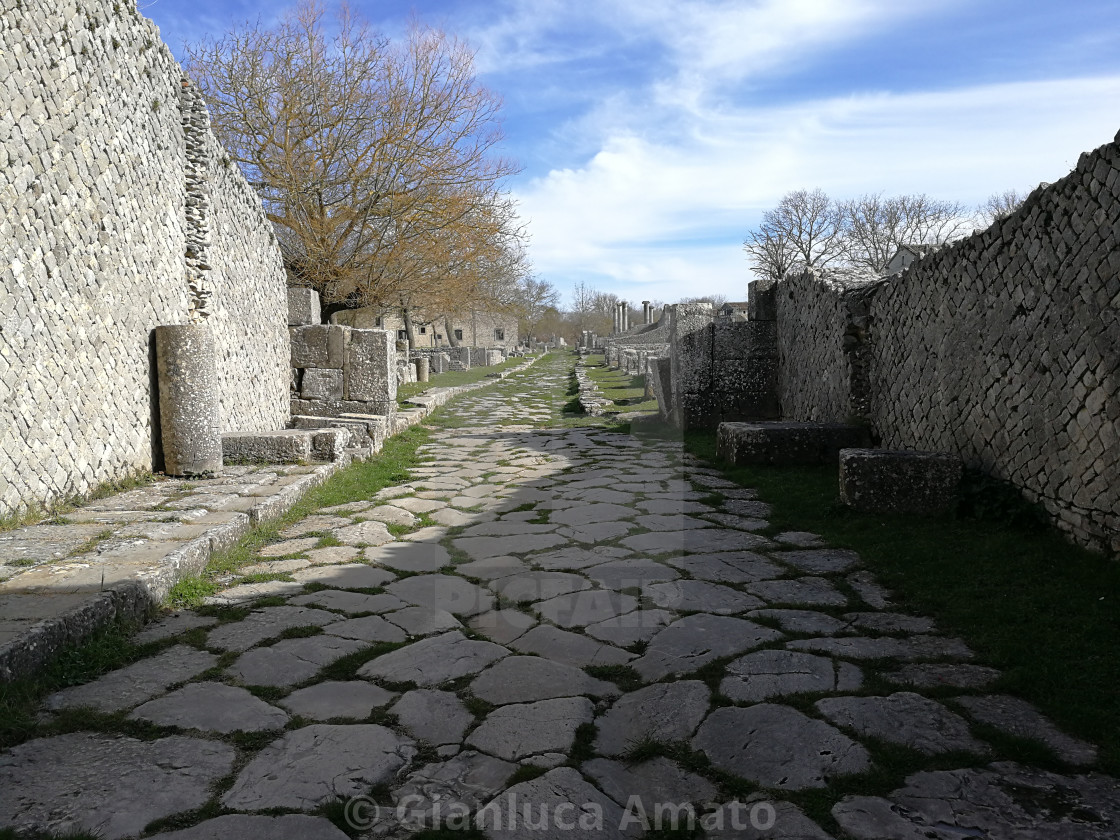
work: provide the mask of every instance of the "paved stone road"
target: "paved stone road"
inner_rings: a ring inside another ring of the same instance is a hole
[[[768,505],[667,441],[637,439],[594,426],[557,428],[571,361],[565,356],[449,406],[414,480],[363,501],[320,512],[291,527],[248,572],[284,573],[286,580],[232,585],[214,602],[255,606],[176,614],[142,631],[152,656],[47,699],[44,720],[87,707],[85,729],[25,742],[0,757],[0,825],[61,831],[81,825],[113,838],[154,831],[162,838],[341,838],[345,818],[365,836],[409,837],[437,815],[454,827],[472,812],[486,837],[642,837],[641,822],[694,809],[712,838],[1115,838],[1120,835],[1120,783],[1092,771],[1095,748],[1065,735],[1022,701],[982,691],[999,675],[923,617],[898,614],[854,553],[830,548],[809,533],[768,534]],[[981,735],[998,729],[1044,743],[1066,769],[1060,773],[1009,763]],[[918,770],[876,790],[878,768],[902,755]],[[111,734],[131,722],[138,737]]]

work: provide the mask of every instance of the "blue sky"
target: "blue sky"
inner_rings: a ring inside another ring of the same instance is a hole
[[[841,199],[869,192],[920,192],[973,205],[995,192],[1057,180],[1071,169],[1080,153],[1112,140],[1120,126],[1120,2],[1113,0],[520,0],[352,0],[351,5],[390,37],[402,32],[412,14],[466,38],[476,49],[481,80],[505,99],[506,149],[524,168],[509,184],[530,227],[532,260],[538,273],[566,293],[579,280],[633,300],[665,300],[711,293],[743,300],[750,272],[740,244],[762,213],[791,189],[819,187]],[[139,0],[178,56],[183,42],[221,33],[237,22],[275,19],[287,5],[263,0]]]

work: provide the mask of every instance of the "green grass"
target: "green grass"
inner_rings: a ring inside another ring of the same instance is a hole
[[[605,362],[598,362],[599,366],[591,366],[595,363],[588,361],[587,371],[590,378],[597,383],[600,391],[604,396],[614,402],[614,406],[604,409],[609,413],[640,411],[657,411],[656,399],[645,399],[646,385],[645,376],[628,374],[620,370],[612,370],[604,366]],[[587,358],[603,359],[599,356]]]
[[[473,367],[465,371],[450,371],[440,374],[432,375],[428,382],[416,382],[404,383],[398,387],[397,399],[399,404],[404,405],[409,398],[416,396],[433,387],[450,387],[466,385],[482,381],[488,378],[489,374],[496,373],[516,366],[526,361],[525,357],[511,357],[501,364],[492,366]]]
[[[719,465],[725,475],[743,486],[758,489],[759,497],[774,506],[769,534],[787,530],[808,530],[822,535],[831,545],[856,550],[884,586],[893,591],[898,610],[933,617],[942,632],[963,638],[977,655],[977,661],[1000,668],[1005,675],[993,689],[1030,700],[1067,732],[1101,745],[1100,769],[1120,776],[1120,625],[1120,565],[1072,545],[1055,530],[948,516],[933,519],[855,513],[839,505],[836,467],[734,467],[716,462],[713,433],[685,433],[686,449]]]

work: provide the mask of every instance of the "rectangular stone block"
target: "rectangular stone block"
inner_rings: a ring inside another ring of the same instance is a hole
[[[762,464],[785,465],[825,464],[838,462],[840,450],[848,448],[866,448],[871,444],[868,427],[838,423],[794,422],[780,421],[776,422],[725,422],[719,424],[717,434],[717,456],[734,464]]]
[[[723,360],[750,359],[759,356],[777,356],[777,323],[773,321],[748,322],[714,323],[712,327],[713,335],[713,356],[716,366]]]
[[[319,294],[312,288],[289,286],[287,290],[288,326],[300,326],[317,325],[321,323],[321,311]]]
[[[350,328],[338,325],[321,325],[317,325],[289,328],[291,343],[291,366],[297,368],[318,368],[341,369],[344,365],[346,346],[350,337]]]
[[[748,321],[777,321],[776,297],[778,285],[775,281],[765,280],[756,280],[748,283]]]
[[[351,401],[361,401],[369,404],[363,413],[390,414],[395,408],[397,388],[397,357],[394,338],[387,330],[352,330],[345,358],[345,399]]]
[[[490,366],[500,365],[504,360],[504,356],[501,350],[486,350],[486,364]]]
[[[470,359],[470,367],[479,367],[488,365],[487,356],[487,351],[483,348],[468,348]]]
[[[342,370],[332,369],[320,369],[312,368],[305,370],[302,376],[301,395],[303,399],[313,400],[342,400],[344,395],[344,378]]]
[[[311,447],[312,457],[318,461],[335,461],[341,458],[345,448],[349,445],[351,436],[349,430],[341,428],[331,428],[312,432]]]
[[[310,432],[298,429],[290,429],[270,432],[256,433],[222,433],[223,460],[228,461],[257,461],[269,463],[296,463],[309,462],[312,458]]]
[[[907,450],[881,450],[861,448],[847,448],[839,452],[839,482],[841,499],[849,507],[864,512],[927,515],[935,515],[947,512],[955,507],[963,467],[960,459],[954,455]]]
[[[301,429],[338,429],[347,432],[349,436],[344,446],[369,448],[374,452],[379,452],[388,434],[390,418],[381,415],[346,414],[335,417],[321,417],[305,415],[292,416],[293,425]]]

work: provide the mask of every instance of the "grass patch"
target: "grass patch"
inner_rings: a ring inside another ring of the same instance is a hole
[[[463,371],[450,371],[440,374],[432,375],[428,382],[416,382],[404,383],[398,386],[397,399],[400,405],[406,404],[409,398],[416,396],[434,387],[454,387],[472,384],[486,380],[490,374],[497,373],[521,364],[527,359],[519,357],[511,357],[499,365],[476,367]]]
[[[584,668],[585,672],[595,678],[615,683],[621,691],[628,692],[636,690],[646,684],[636,670],[626,665],[607,665],[599,666],[591,665]]]
[[[8,531],[38,523],[46,520],[62,518],[67,513],[95,501],[114,495],[153,484],[163,478],[148,471],[138,471],[116,480],[105,482],[85,494],[71,496],[54,504],[44,505],[37,503],[31,505],[24,510],[0,517],[0,532]]]
[[[930,519],[915,517],[861,514],[839,506],[836,467],[736,467],[716,462],[714,434],[696,432],[683,435],[687,450],[720,466],[722,473],[743,486],[757,489],[761,498],[773,505],[770,533],[791,529],[817,532],[834,546],[856,550],[883,585],[893,591],[899,610],[932,617],[943,632],[963,638],[982,662],[999,668],[1005,674],[994,689],[1030,700],[1065,731],[1101,745],[1100,769],[1120,775],[1120,656],[1120,565],[1068,543],[1057,531],[1023,524],[1021,516],[1002,502],[995,506],[1003,520],[991,521],[953,516]],[[985,507],[971,497],[972,509]]]

